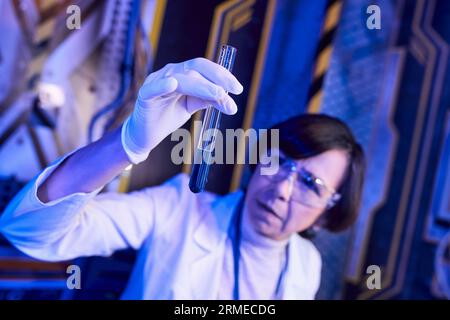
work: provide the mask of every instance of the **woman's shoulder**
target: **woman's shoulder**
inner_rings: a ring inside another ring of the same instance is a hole
[[[188,174],[182,172],[177,174],[171,178],[166,181],[163,185],[166,189],[173,189],[173,192],[177,193],[178,199],[186,198],[190,200],[199,202],[203,204],[208,204],[219,198],[219,195],[211,192],[205,191],[196,194],[191,191],[189,187],[189,180],[190,178]]]
[[[164,219],[169,221],[173,217],[182,216],[187,217],[191,214],[198,214],[201,209],[212,203],[218,198],[218,195],[206,191],[198,194],[193,193],[189,188],[189,176],[185,173],[180,173],[170,178],[160,185],[154,187],[146,188],[145,192],[152,198],[156,209],[160,212],[164,212]]]
[[[204,192],[197,194],[192,193],[189,187],[189,175],[185,173],[179,173],[168,179],[163,183],[159,185],[146,188],[145,191],[146,192],[159,196],[160,199],[166,201],[174,201],[174,203],[179,205],[182,200],[194,200],[197,198],[202,198],[214,200],[218,196],[214,194],[209,192]]]

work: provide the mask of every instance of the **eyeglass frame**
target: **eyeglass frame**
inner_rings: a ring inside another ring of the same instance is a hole
[[[291,188],[293,188],[293,183],[294,179],[292,179],[292,174],[296,173],[304,178],[306,175],[313,180],[314,183],[319,185],[323,188],[330,193],[330,197],[327,201],[325,205],[324,209],[328,210],[335,206],[338,201],[342,198],[342,195],[332,188],[328,187],[321,178],[317,177],[303,166],[298,166],[294,159],[284,156],[279,154],[279,159],[284,159],[280,166],[279,170],[289,164],[289,171],[288,176],[281,180],[277,181],[278,182],[283,181],[287,178],[291,183]],[[278,174],[273,175],[266,175],[269,180],[274,181],[272,178]],[[296,200],[291,197],[290,200],[300,203],[300,201]],[[303,204],[309,206],[311,204]],[[292,189],[290,193],[292,196]]]

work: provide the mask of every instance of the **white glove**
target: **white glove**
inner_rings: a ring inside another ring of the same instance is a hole
[[[204,58],[197,58],[180,63],[169,64],[148,76],[139,91],[134,111],[122,126],[121,139],[123,147],[130,161],[135,164],[142,162],[147,158],[151,150],[155,147],[166,137],[185,123],[198,110],[213,106],[225,114],[234,114],[238,111],[236,104],[226,91],[239,95],[243,90],[242,86],[230,72],[221,66]]]

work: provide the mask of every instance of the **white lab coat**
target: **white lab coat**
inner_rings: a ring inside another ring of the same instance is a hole
[[[25,187],[11,202],[0,219],[0,230],[11,243],[25,253],[38,259],[49,261],[69,260],[76,257],[96,255],[109,256],[116,250],[132,247],[140,250],[127,287],[122,295],[123,299],[217,299],[223,263],[227,232],[234,209],[242,196],[242,191],[221,197],[210,193],[192,194],[188,187],[188,176],[179,174],[162,185],[127,194],[109,193],[98,194],[100,189],[88,194],[78,193],[44,204],[37,197],[37,188],[64,158],[46,169]],[[320,284],[321,261],[320,254],[311,242],[295,234],[289,239],[288,262],[287,269],[283,278],[279,299],[313,299]]]

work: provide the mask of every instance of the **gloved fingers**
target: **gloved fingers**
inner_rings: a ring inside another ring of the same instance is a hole
[[[233,115],[237,113],[238,109],[238,108],[235,102],[230,96],[226,95],[219,101],[211,101],[212,106],[219,110],[220,111],[228,115]]]
[[[206,79],[201,75],[197,72],[191,70],[187,73],[175,73],[170,76],[175,78],[178,83],[177,92],[183,94],[190,96],[195,96],[203,99],[212,100],[222,96],[225,92],[224,89]]]
[[[190,60],[177,64],[176,69],[182,67],[184,72],[191,70],[197,71],[199,73],[205,78],[219,86],[224,88],[225,90],[234,94],[241,94],[243,90],[243,86],[239,82],[234,75],[225,68],[216,63],[204,58],[197,58]]]
[[[190,71],[186,74],[177,73],[172,75],[178,82],[177,92],[189,96],[198,98],[207,101],[215,106],[221,111],[227,114],[233,114],[237,112],[237,107],[233,99],[227,94],[223,88],[213,83],[206,79],[200,74],[194,71]]]
[[[230,96],[226,95],[226,97],[223,101],[219,102],[206,100],[191,96],[186,99],[188,99],[187,104],[187,111],[192,114],[199,110],[205,109],[210,106],[214,107],[218,110],[226,114],[232,115],[237,112],[237,106],[233,99]]]
[[[173,77],[167,77],[165,78],[153,79],[150,81],[145,81],[143,85],[139,91],[139,99],[146,100],[151,98],[168,94],[176,90],[178,86],[177,80]]]

